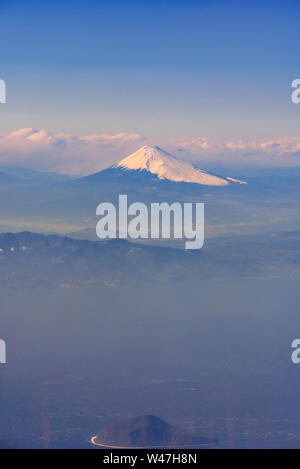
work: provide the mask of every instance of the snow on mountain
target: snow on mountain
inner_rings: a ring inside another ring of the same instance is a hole
[[[247,182],[243,181],[230,177],[226,177],[227,180],[231,182],[235,182],[241,184],[248,184]]]
[[[120,161],[115,167],[125,170],[145,170],[155,175],[160,179],[165,179],[178,182],[185,182],[194,183],[211,186],[225,186],[231,183],[247,184],[243,182],[229,177],[220,177],[201,169],[196,168],[190,163],[178,160],[176,157],[156,146],[147,145],[142,147],[135,152]]]

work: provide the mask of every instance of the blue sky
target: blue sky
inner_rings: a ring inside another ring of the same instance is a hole
[[[183,157],[197,160],[218,155],[243,163],[254,153],[252,164],[300,165],[300,106],[291,103],[291,81],[300,77],[299,53],[300,35],[300,4],[298,0],[247,1],[153,0],[145,2],[133,0],[40,1],[2,0],[0,4],[1,30],[0,77],[7,82],[7,104],[0,106],[0,162],[11,162],[60,171],[87,172],[123,157],[144,142],[161,145],[173,152],[183,146]],[[41,133],[22,131],[7,137],[10,132],[25,128],[44,129]],[[74,164],[75,154],[82,155],[82,145],[86,150],[86,159]],[[80,140],[77,146],[74,138],[91,135],[101,136],[94,140]],[[67,148],[68,157],[62,158],[62,148]],[[72,136],[60,138],[62,131]],[[203,138],[209,138],[209,146]],[[278,158],[272,158],[275,150]]]
[[[8,104],[1,107],[1,133],[21,127],[47,128],[52,131],[67,131],[76,133],[99,132],[139,132],[144,135],[166,137],[179,136],[220,135],[228,138],[285,135],[295,135],[299,126],[299,108],[291,104],[289,98],[291,80],[299,75],[300,3],[296,1],[174,1],[66,1],[10,1],[1,2],[1,49],[0,76],[7,80]]]

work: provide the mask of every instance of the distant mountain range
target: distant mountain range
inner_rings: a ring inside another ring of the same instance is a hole
[[[53,235],[46,236],[27,232],[14,234],[10,233],[0,234],[0,287],[11,288],[35,288],[39,286],[54,288],[69,288],[83,286],[103,285],[109,287],[132,283],[136,285],[150,282],[163,283],[174,281],[184,282],[205,280],[214,278],[237,277],[300,278],[300,232],[227,238],[222,240],[208,241],[203,250],[194,252],[163,247],[148,246],[138,243],[134,244],[124,240],[92,241],[79,240]]]
[[[75,178],[71,177],[73,176],[63,175],[53,172],[46,172],[38,171],[26,168],[20,166],[0,165],[0,183],[20,184],[25,183],[30,184],[30,183],[34,184],[38,183],[43,184],[52,184],[64,182]]]
[[[169,448],[192,447],[212,444],[214,440],[200,436],[195,433],[178,428],[171,425],[156,416],[150,415],[145,415],[119,422],[109,426],[104,429],[97,435],[91,438],[91,442],[95,445],[104,447],[129,448],[151,448],[160,447]]]

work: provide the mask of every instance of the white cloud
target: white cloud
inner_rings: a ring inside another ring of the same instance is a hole
[[[300,137],[281,137],[276,139],[254,140],[228,140],[218,137],[208,138],[207,136],[194,139],[189,139],[181,138],[177,143],[177,149],[180,149],[186,156],[193,160],[205,161],[224,165],[229,163],[233,163],[241,165],[285,166],[295,166],[300,165]]]
[[[12,132],[4,137],[0,137],[0,164],[19,165],[47,171],[57,171],[62,173],[79,174],[87,174],[101,169],[117,161],[124,156],[124,153],[133,151],[143,142],[143,138],[140,134],[123,132],[113,135],[103,133],[95,135],[81,136],[72,135],[67,133],[51,133],[44,130],[39,130],[31,128],[24,128]]]

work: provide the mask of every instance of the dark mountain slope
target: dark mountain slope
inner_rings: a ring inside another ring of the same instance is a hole
[[[140,447],[144,448],[151,447],[175,447],[199,445],[212,443],[212,440],[198,436],[197,434],[172,426],[158,417],[150,415],[145,415],[130,419],[111,425],[106,428],[98,435],[92,439],[93,444],[121,447]]]

